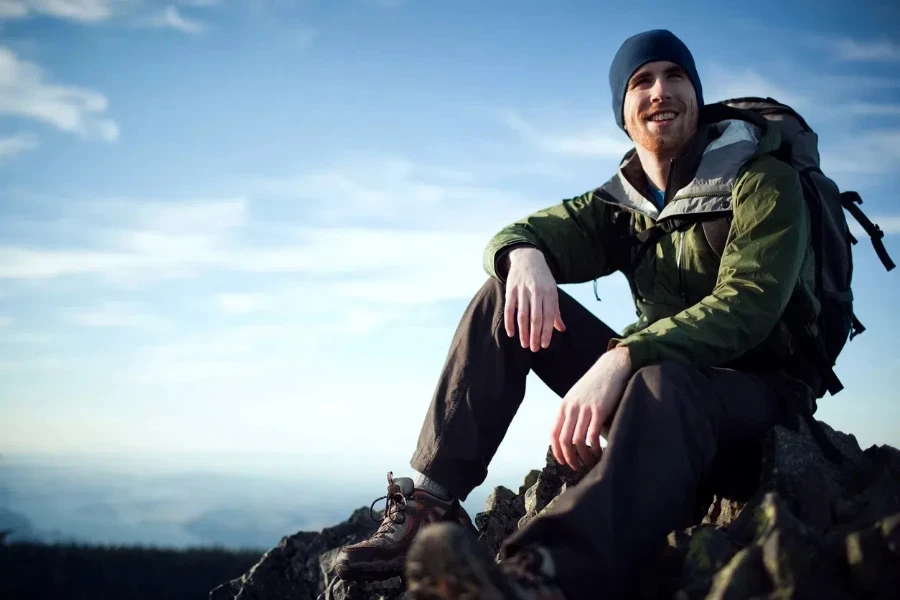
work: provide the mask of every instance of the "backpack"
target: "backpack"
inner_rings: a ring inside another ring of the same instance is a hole
[[[876,253],[888,272],[896,267],[883,245],[884,232],[867,218],[860,208],[862,198],[854,191],[841,192],[836,183],[822,172],[819,161],[818,136],[794,109],[771,98],[743,97],[704,106],[704,111],[711,120],[741,119],[762,127],[777,127],[781,136],[781,146],[771,155],[793,167],[799,174],[804,198],[809,210],[813,249],[815,258],[815,282],[814,293],[820,304],[816,337],[807,331],[799,315],[807,314],[800,298],[795,293],[785,310],[785,321],[797,344],[796,358],[786,368],[806,382],[821,382],[814,391],[817,398],[840,392],[844,388],[834,372],[834,365],[846,342],[866,330],[853,311],[852,275],[853,271],[852,248],[858,242],[850,232],[845,211],[851,214],[870,238]],[[633,222],[621,225],[625,236],[636,250],[623,264],[624,269],[633,272],[646,252],[664,236],[697,223],[697,218],[671,218],[639,232],[634,233]],[[814,406],[794,405],[789,410],[802,416],[827,459],[840,464],[843,458],[812,415],[815,410]],[[714,217],[700,220],[709,246],[720,258],[723,254],[732,219]]]
[[[835,182],[820,169],[817,134],[794,109],[771,98],[744,97],[723,101],[724,105],[754,113],[767,119],[769,127],[778,127],[782,141],[780,148],[772,155],[798,170],[805,200],[810,213],[813,251],[815,255],[815,294],[821,305],[818,321],[819,338],[809,341],[808,354],[816,371],[822,378],[822,385],[817,394],[821,398],[827,390],[832,396],[844,388],[832,370],[846,342],[866,330],[853,311],[852,275],[853,271],[852,247],[858,243],[849,229],[845,211],[850,213],[868,235],[877,255],[888,272],[896,267],[883,245],[884,232],[861,211],[862,199],[856,191],[841,191]],[[707,231],[709,240],[723,248],[727,231],[718,234]]]

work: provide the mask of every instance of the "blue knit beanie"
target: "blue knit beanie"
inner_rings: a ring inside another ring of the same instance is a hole
[[[625,131],[623,109],[628,82],[633,74],[642,66],[650,62],[659,61],[670,61],[684,68],[696,92],[698,109],[704,106],[701,84],[692,54],[681,40],[668,30],[652,30],[632,36],[625,41],[618,51],[610,67],[609,80],[612,96],[612,105],[617,124]]]

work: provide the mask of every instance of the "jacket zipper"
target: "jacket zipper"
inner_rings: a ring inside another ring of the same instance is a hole
[[[683,270],[682,266],[684,247],[685,231],[676,231],[675,234],[678,235],[678,242],[676,248],[677,283],[679,292],[683,305],[687,308],[687,295],[683,281]],[[666,188],[664,196],[663,209],[672,193],[671,188],[672,176],[676,166],[676,158],[670,159],[669,171],[667,175]]]
[[[672,173],[675,167],[675,158],[670,159],[670,163],[669,170],[667,174],[666,183],[666,188],[664,192],[663,205],[660,209],[660,213],[664,209],[671,195],[671,185]]]
[[[679,234],[679,243],[676,252],[677,280],[679,290],[682,302],[685,307],[687,307],[687,294],[684,287],[683,276],[683,265],[684,241],[686,232],[682,231],[677,233]]]

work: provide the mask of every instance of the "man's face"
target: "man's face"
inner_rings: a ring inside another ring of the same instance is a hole
[[[652,153],[668,155],[677,154],[690,140],[697,130],[698,110],[696,94],[689,78],[683,68],[669,61],[658,61],[645,64],[632,75],[627,86],[624,104],[624,118],[627,131],[635,143]]]

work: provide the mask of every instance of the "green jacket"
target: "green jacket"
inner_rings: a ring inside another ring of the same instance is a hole
[[[781,143],[776,129],[764,130],[746,121],[736,119],[702,124],[691,149],[672,163],[663,211],[658,210],[646,192],[646,180],[634,150],[626,156],[614,177],[600,188],[533,214],[501,230],[485,248],[485,268],[491,276],[498,277],[498,262],[513,245],[530,244],[542,250],[558,284],[585,282],[622,270],[631,286],[639,319],[610,344],[628,346],[634,369],[669,359],[700,367],[725,366],[755,370],[779,370],[792,352],[792,340],[782,314],[794,293],[801,297],[800,325],[813,334],[819,305],[812,292],[814,283],[814,257],[810,244],[810,220],[797,171],[770,155]],[[667,220],[698,216],[727,219],[731,222],[721,257],[712,249],[700,221],[662,237],[630,271],[636,248],[630,235]]]

